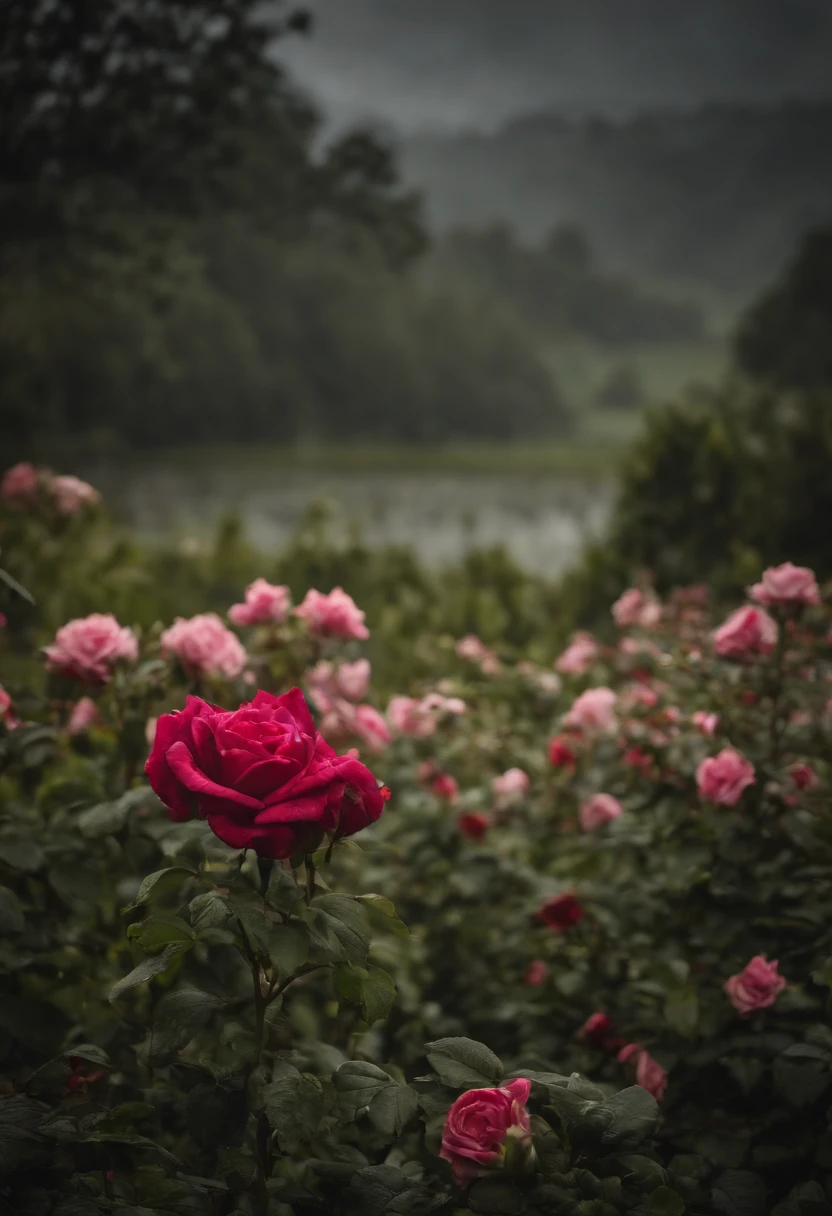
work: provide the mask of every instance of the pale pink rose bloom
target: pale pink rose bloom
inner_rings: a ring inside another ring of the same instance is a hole
[[[633,683],[621,692],[620,707],[627,712],[638,707],[649,709],[655,708],[659,701],[659,695],[654,689],[643,683]]]
[[[758,955],[751,959],[743,971],[730,977],[723,986],[732,1004],[742,1017],[746,1017],[755,1011],[772,1006],[780,993],[787,985],[786,981],[778,972],[778,961],[768,962],[764,955]]]
[[[814,572],[810,568],[798,567],[787,561],[782,565],[765,570],[760,582],[749,589],[749,597],[764,606],[815,605],[820,604],[820,593]]]
[[[776,622],[761,608],[743,607],[736,610],[726,620],[712,635],[716,651],[720,656],[740,659],[749,658],[757,654],[767,654],[772,651],[777,641],[778,629]]]
[[[309,633],[314,637],[363,640],[369,638],[369,632],[364,623],[365,613],[359,609],[352,598],[338,586],[328,594],[324,594],[312,588],[308,591],[302,604],[294,610],[295,615],[306,622]]]
[[[0,723],[4,724],[8,730],[12,730],[19,726],[20,723],[14,712],[12,700],[7,691],[0,684]]]
[[[387,717],[392,727],[398,734],[418,738],[424,738],[433,734],[437,726],[436,715],[425,709],[422,702],[411,697],[401,695],[392,697],[387,709]]]
[[[637,637],[625,636],[618,642],[618,649],[621,654],[632,658],[648,655],[654,658],[659,658],[662,653],[653,641]]]
[[[500,807],[507,807],[528,792],[530,785],[530,780],[527,774],[522,769],[515,767],[496,777],[492,781],[492,791],[496,804]]]
[[[325,713],[329,702],[339,699],[357,702],[365,695],[370,682],[371,668],[369,660],[361,659],[351,663],[343,663],[337,666],[324,660],[309,672],[307,677],[312,697],[319,709]]]
[[[424,712],[438,714],[450,714],[458,717],[466,712],[466,703],[459,697],[447,697],[437,692],[429,694],[423,698],[420,704]]]
[[[738,803],[745,789],[756,782],[754,767],[742,754],[732,748],[725,748],[716,756],[703,759],[696,771],[696,779],[699,792],[702,797],[718,805],[733,806]]]
[[[25,502],[31,500],[37,492],[39,484],[39,473],[35,466],[28,462],[21,462],[6,470],[0,482],[0,498],[9,502]]]
[[[145,737],[148,747],[152,749],[155,739],[156,731],[158,720],[158,716],[157,716],[147,718],[145,729]]]
[[[231,680],[238,677],[245,667],[247,660],[246,652],[236,635],[227,628],[216,613],[204,613],[188,619],[177,618],[172,626],[163,632],[160,641],[163,652],[167,655],[176,657],[186,675],[192,678],[215,675]]]
[[[619,597],[612,606],[611,612],[616,625],[622,628],[634,626],[639,623],[641,614],[646,601],[643,592],[637,588],[630,588]]]
[[[104,683],[109,679],[114,666],[118,661],[135,662],[138,657],[138,643],[133,631],[121,626],[112,614],[93,614],[69,622],[58,630],[54,642],[44,648],[49,671],[81,680],[87,683]]]
[[[616,702],[616,693],[612,690],[604,686],[587,690],[578,697],[564,718],[565,725],[579,730],[596,731],[604,733],[611,733],[617,729],[618,721],[615,710]]]
[[[371,752],[376,753],[381,752],[390,742],[392,737],[390,729],[385,719],[376,709],[369,705],[360,705],[354,710],[353,724],[354,732]]]
[[[590,668],[598,655],[598,646],[593,636],[586,632],[580,632],[575,635],[569,645],[556,661],[555,666],[560,673],[582,675]]]
[[[591,832],[608,823],[618,818],[622,813],[623,808],[618,800],[612,796],[604,793],[598,793],[582,804],[579,813],[579,822],[584,832]]]
[[[692,722],[702,734],[709,737],[714,735],[719,725],[720,717],[718,713],[699,710],[693,713],[691,719]]]
[[[488,647],[475,634],[468,634],[456,642],[455,651],[458,657],[464,660],[474,662],[481,662],[490,652]]]
[[[291,606],[291,593],[287,586],[270,584],[263,578],[259,578],[247,587],[245,594],[245,602],[233,605],[228,611],[228,617],[235,625],[243,627],[261,624],[280,624],[286,620]]]
[[[86,506],[97,506],[100,501],[100,493],[93,487],[77,477],[70,475],[59,475],[51,478],[48,487],[52,495],[57,509],[61,514],[69,516],[76,514],[79,510]]]
[[[644,629],[649,629],[653,628],[660,623],[663,615],[663,611],[661,603],[653,598],[649,598],[645,604],[640,615],[638,625]]]
[[[86,732],[98,719],[98,709],[94,701],[88,697],[82,697],[73,707],[67,725],[67,733],[72,736]]]

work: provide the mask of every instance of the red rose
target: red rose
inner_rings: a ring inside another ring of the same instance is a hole
[[[198,815],[207,819],[213,832],[231,848],[251,848],[264,857],[282,859],[316,847],[324,835],[350,836],[379,818],[389,792],[380,788],[368,769],[351,756],[338,756],[317,731],[301,691],[297,687],[279,698],[260,690],[253,701],[229,712],[190,696],[183,711],[160,716],[146,770],[151,786],[177,821]]]
[[[585,913],[575,893],[567,892],[553,897],[546,901],[537,913],[538,918],[549,927],[558,931],[564,931],[581,921]]]
[[[562,735],[553,738],[549,744],[549,761],[552,767],[559,768],[574,768],[576,764],[576,757],[573,749],[570,745],[571,741]]]
[[[486,814],[479,812],[467,812],[460,815],[457,822],[460,833],[472,841],[479,841],[483,839],[490,826],[490,819]]]
[[[610,1035],[612,1024],[610,1016],[603,1012],[594,1012],[586,1021],[577,1033],[579,1039],[594,1047],[601,1048],[607,1046],[610,1040]]]

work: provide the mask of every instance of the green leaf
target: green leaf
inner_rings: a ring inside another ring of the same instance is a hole
[[[386,898],[376,894],[358,895],[357,900],[367,907],[371,925],[375,928],[402,938],[408,938],[410,935],[407,927],[397,914],[394,904]]]
[[[184,867],[174,866],[152,873],[143,880],[131,909],[138,907],[148,902],[152,898],[158,898],[177,893],[187,878],[195,878],[195,872]]]
[[[149,1059],[153,1065],[168,1062],[198,1034],[208,1023],[212,1015],[226,1004],[219,998],[196,989],[182,989],[167,994],[159,1001],[154,1013]]]
[[[481,1043],[462,1037],[452,1037],[438,1040],[427,1045],[426,1050],[427,1057],[432,1067],[444,1083],[456,1088],[484,1087],[499,1084],[504,1074],[503,1065],[497,1056]]]
[[[377,1021],[387,1017],[395,1000],[396,990],[394,981],[388,973],[377,967],[362,968],[351,964],[345,964],[335,968],[333,977],[336,990],[343,998],[361,1007],[363,1019],[370,1025]]]
[[[361,1003],[364,1020],[370,1025],[387,1018],[395,1002],[396,994],[396,987],[393,979],[385,970],[371,965],[367,970],[367,978],[362,980],[361,991]]]
[[[233,916],[225,899],[215,891],[209,891],[195,897],[189,904],[189,914],[191,926],[198,936],[210,929],[225,927]]]
[[[40,846],[30,839],[22,838],[3,838],[0,842],[0,861],[12,868],[27,873],[34,873],[41,869],[45,861],[45,855]]]
[[[683,1216],[686,1206],[682,1197],[669,1187],[661,1186],[650,1192],[648,1201],[650,1210],[653,1216]]]
[[[68,1048],[62,1053],[63,1057],[76,1057],[85,1061],[102,1066],[109,1066],[110,1060],[106,1052],[101,1048],[96,1045],[87,1043],[79,1043]]]
[[[693,1037],[697,1029],[699,1014],[698,998],[695,989],[689,987],[675,990],[669,994],[665,1004],[664,1012],[666,1021],[676,1032],[685,1037]]]
[[[658,1105],[654,1097],[638,1085],[626,1089],[606,1100],[603,1105],[605,1111],[613,1111],[613,1120],[603,1133],[601,1142],[606,1147],[617,1149],[624,1149],[636,1146],[653,1134],[658,1118]]]
[[[171,915],[160,914],[129,926],[127,932],[128,939],[135,941],[144,953],[154,953],[171,943],[181,943],[190,946],[197,939],[194,931],[181,917]]]
[[[346,961],[362,965],[366,962],[369,950],[370,940],[368,916],[365,910],[357,900],[352,897],[334,893],[329,893],[318,896],[313,900],[310,908],[317,923],[330,938],[334,936]]]
[[[295,975],[301,970],[309,955],[309,935],[307,926],[301,921],[293,921],[287,924],[272,926],[269,936],[269,956],[281,982]]]
[[[16,934],[23,932],[25,925],[25,919],[22,906],[16,894],[8,887],[0,886],[0,933]]]
[[[801,1064],[791,1062],[785,1058],[775,1059],[772,1071],[776,1088],[791,1106],[800,1108],[814,1103],[829,1086],[832,1081],[832,1076],[825,1066],[817,1061]]]
[[[711,1197],[713,1206],[727,1216],[764,1216],[767,1209],[767,1194],[765,1182],[760,1176],[746,1170],[730,1170],[724,1172],[715,1182]]]
[[[394,1083],[377,1093],[370,1103],[369,1110],[369,1117],[374,1127],[379,1131],[389,1136],[399,1136],[404,1128],[418,1113],[418,1096],[414,1090]]]
[[[303,1074],[288,1065],[286,1073],[266,1087],[263,1093],[264,1109],[270,1124],[277,1134],[282,1149],[286,1144],[299,1140],[308,1140],[317,1132],[323,1113],[323,1092],[320,1082],[310,1074]]]
[[[365,1061],[346,1061],[333,1074],[333,1083],[342,1103],[353,1116],[360,1110],[368,1106],[373,1099],[386,1088],[394,1083],[391,1077],[375,1065]]]
[[[129,806],[124,805],[120,802],[104,802],[96,805],[78,815],[77,822],[81,834],[87,839],[93,839],[117,833],[126,823],[129,813]]]
[[[265,897],[266,903],[275,910],[287,914],[291,913],[300,898],[300,890],[291,870],[278,861],[274,865],[270,875]]]
[[[181,951],[180,944],[170,943],[160,954],[142,961],[126,976],[116,983],[109,994],[109,1001],[113,1002],[125,992],[162,974]]]

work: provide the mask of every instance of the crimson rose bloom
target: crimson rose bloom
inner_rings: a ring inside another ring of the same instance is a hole
[[[442,1136],[441,1157],[451,1163],[456,1184],[462,1188],[489,1170],[500,1165],[505,1157],[506,1140],[511,1138],[526,1146],[532,1138],[529,1116],[525,1108],[531,1089],[531,1081],[517,1078],[501,1087],[471,1090],[461,1095],[449,1108]]]
[[[149,782],[176,821],[198,816],[207,819],[212,831],[231,848],[251,848],[265,858],[283,859],[318,846],[323,835],[351,836],[379,818],[390,791],[380,788],[370,771],[353,757],[337,755],[317,731],[301,691],[296,688],[279,697],[260,690],[253,701],[229,712],[190,696],[183,711],[160,716],[146,770]]]
[[[546,901],[537,913],[538,918],[549,927],[558,931],[564,931],[581,921],[584,915],[584,910],[576,895],[570,891],[560,895],[552,897]]]

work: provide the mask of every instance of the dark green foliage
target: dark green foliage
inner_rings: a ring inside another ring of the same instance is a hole
[[[810,231],[804,238],[794,259],[774,284],[747,312],[740,322],[734,342],[737,363],[748,375],[786,389],[813,390],[832,389],[832,226]]]
[[[644,292],[627,279],[596,269],[587,239],[581,230],[570,227],[554,229],[538,247],[523,244],[507,224],[496,224],[482,230],[458,228],[442,240],[433,256],[435,273],[495,297],[517,313],[525,324],[546,340],[582,337],[611,347],[640,341],[653,342],[699,339],[703,336],[704,322],[701,310],[693,303],[675,301]]]

